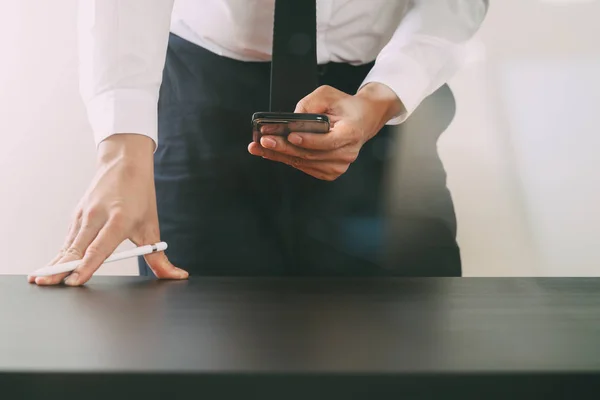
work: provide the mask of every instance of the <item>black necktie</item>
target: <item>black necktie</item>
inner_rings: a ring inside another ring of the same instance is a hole
[[[317,87],[316,28],[316,0],[275,0],[275,6],[271,74],[271,83],[270,112],[293,112],[297,103]]]
[[[275,0],[270,91],[270,112],[293,112],[297,103],[316,88],[318,83],[316,51],[316,0]],[[281,238],[283,248],[287,255],[287,260],[290,269],[295,269],[294,242],[294,232],[292,204],[292,189],[286,179],[284,165],[280,165],[281,205],[282,213],[278,219],[283,229]]]

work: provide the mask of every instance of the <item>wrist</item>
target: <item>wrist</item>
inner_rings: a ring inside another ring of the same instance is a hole
[[[364,86],[357,92],[356,96],[366,101],[369,105],[369,112],[375,119],[378,126],[378,130],[382,128],[387,122],[401,113],[405,109],[401,101],[393,90],[386,85],[376,82],[370,82]]]
[[[101,142],[98,147],[97,158],[97,162],[101,165],[109,163],[124,163],[133,166],[148,166],[153,164],[154,142],[150,137],[138,134],[114,134]]]

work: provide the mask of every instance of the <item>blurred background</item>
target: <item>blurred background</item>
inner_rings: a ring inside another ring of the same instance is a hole
[[[596,154],[600,146],[600,49],[597,40],[600,36],[600,1],[591,0],[492,0],[489,14],[479,34],[470,45],[472,55],[464,69],[449,83],[457,102],[456,116],[439,142],[439,152],[445,165],[458,219],[458,239],[462,251],[464,276],[600,276],[600,162]],[[94,171],[95,147],[77,87],[76,0],[0,0],[0,241],[3,255],[0,274],[24,274],[46,264],[61,246],[74,207],[88,185]],[[138,274],[135,259],[102,266],[100,274]]]

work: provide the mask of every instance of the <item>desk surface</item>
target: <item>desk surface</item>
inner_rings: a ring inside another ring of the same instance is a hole
[[[24,277],[0,277],[0,373],[171,373],[220,375],[241,374],[400,375],[547,374],[600,374],[600,278],[442,278],[402,279],[301,279],[195,278],[181,282],[154,281],[136,277],[94,277],[85,288],[39,287],[27,284]]]

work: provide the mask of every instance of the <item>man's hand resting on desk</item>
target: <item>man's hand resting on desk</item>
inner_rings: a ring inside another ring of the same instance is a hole
[[[153,175],[153,153],[154,143],[150,138],[139,135],[113,135],[101,143],[99,147],[97,172],[90,186],[80,202],[62,249],[50,264],[53,265],[83,258],[82,264],[73,272],[44,277],[29,276],[27,281],[41,285],[55,285],[64,281],[67,285],[76,286],[84,284],[107,258],[124,240],[129,239],[136,245],[152,244],[160,241],[155,191]],[[172,265],[163,252],[145,255],[147,263],[158,278],[171,279],[186,279],[189,273]]]
[[[260,143],[251,143],[248,149],[251,154],[287,164],[316,178],[331,181],[336,179],[347,171],[350,165],[356,160],[363,145],[378,133],[385,123],[403,110],[402,103],[389,87],[378,83],[368,83],[354,97],[329,86],[321,86],[298,103],[295,112],[302,113],[320,113],[328,115],[332,128],[328,134],[292,133],[287,137],[268,135],[263,136]]]

